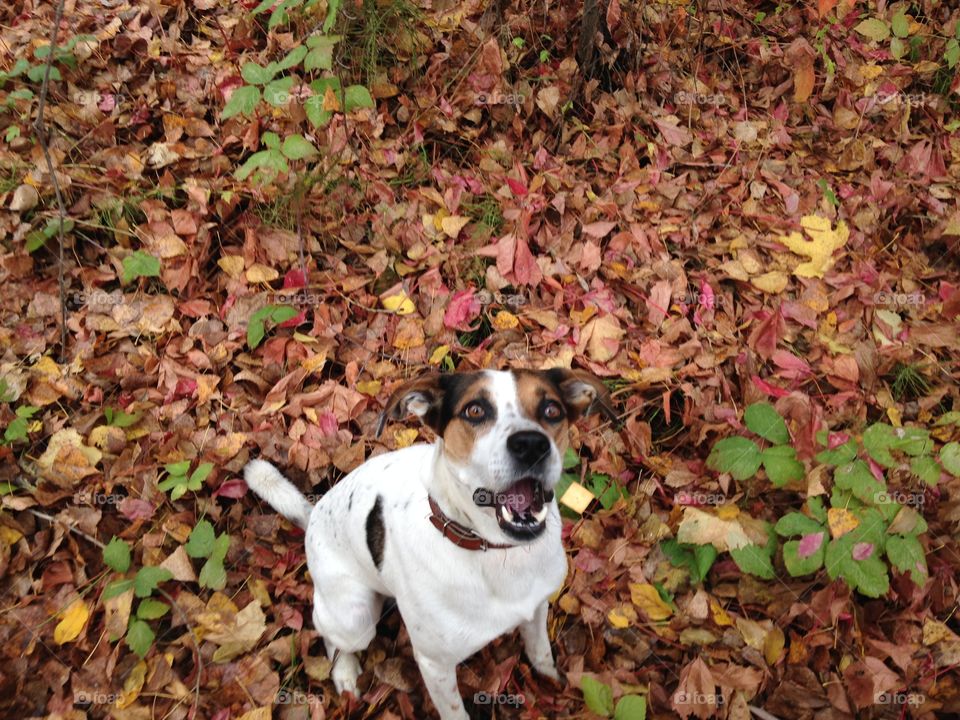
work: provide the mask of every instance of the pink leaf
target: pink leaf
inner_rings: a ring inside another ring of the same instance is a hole
[[[833,450],[847,443],[851,437],[846,433],[830,433],[828,436],[828,449]]]
[[[213,494],[214,498],[221,496],[232,499],[238,499],[246,495],[248,488],[245,482],[240,479],[232,479],[223,482],[217,487]]]
[[[469,331],[473,329],[470,324],[480,313],[482,306],[472,287],[468,289],[457,291],[451,298],[444,315],[444,325],[449,328],[464,331]]]
[[[854,545],[852,556],[854,560],[861,561],[867,559],[873,554],[874,548],[873,543],[863,542]]]
[[[768,395],[777,398],[789,396],[790,392],[787,390],[767,382],[756,375],[752,375],[751,379],[755,386]]]
[[[299,269],[292,269],[285,274],[283,284],[283,289],[306,287],[306,279],[304,271]]]
[[[521,182],[509,177],[505,180],[515,196],[522,197],[528,194],[528,188]]]
[[[140,519],[146,520],[151,518],[154,514],[155,508],[152,504],[145,500],[130,497],[126,497],[119,503],[118,508],[127,519],[132,521]]]
[[[822,532],[813,533],[803,536],[798,545],[797,554],[799,558],[804,559],[810,557],[819,550],[823,543],[823,541],[826,533]]]

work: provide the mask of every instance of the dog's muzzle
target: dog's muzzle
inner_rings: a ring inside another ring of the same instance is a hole
[[[481,507],[493,507],[499,526],[510,537],[520,540],[528,540],[539,536],[545,528],[549,502],[553,500],[554,494],[552,490],[545,490],[540,480],[532,477],[524,477],[498,493],[484,488],[477,489],[473,497],[475,504]]]

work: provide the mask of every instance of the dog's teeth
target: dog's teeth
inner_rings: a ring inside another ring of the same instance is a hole
[[[547,515],[548,510],[548,506],[545,505],[540,511],[533,513],[533,516],[538,523],[543,522]]]
[[[501,514],[503,518],[506,522],[513,522],[513,515],[511,511],[505,506],[501,506]]]

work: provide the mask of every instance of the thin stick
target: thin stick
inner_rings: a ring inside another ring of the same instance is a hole
[[[45,68],[38,105],[38,114],[33,126],[43,153],[53,184],[58,205],[59,219],[58,237],[59,245],[58,279],[61,315],[61,336],[60,361],[65,363],[67,355],[67,314],[64,269],[64,226],[66,218],[66,210],[47,140],[44,124],[44,114],[49,87],[49,81],[56,50],[57,37],[64,10],[65,0],[60,0],[56,8],[55,17],[51,31],[50,50]]]

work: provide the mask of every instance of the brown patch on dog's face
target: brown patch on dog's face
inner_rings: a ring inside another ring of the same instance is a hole
[[[513,370],[521,411],[526,417],[538,424],[553,441],[562,455],[565,451],[569,442],[568,425],[569,413],[558,387],[544,372],[528,370]]]
[[[493,427],[497,419],[497,408],[491,393],[489,378],[482,372],[461,375],[462,380],[448,390],[444,404],[442,437],[444,442],[444,451],[448,458],[454,462],[463,465],[467,464],[471,458],[476,441]]]

